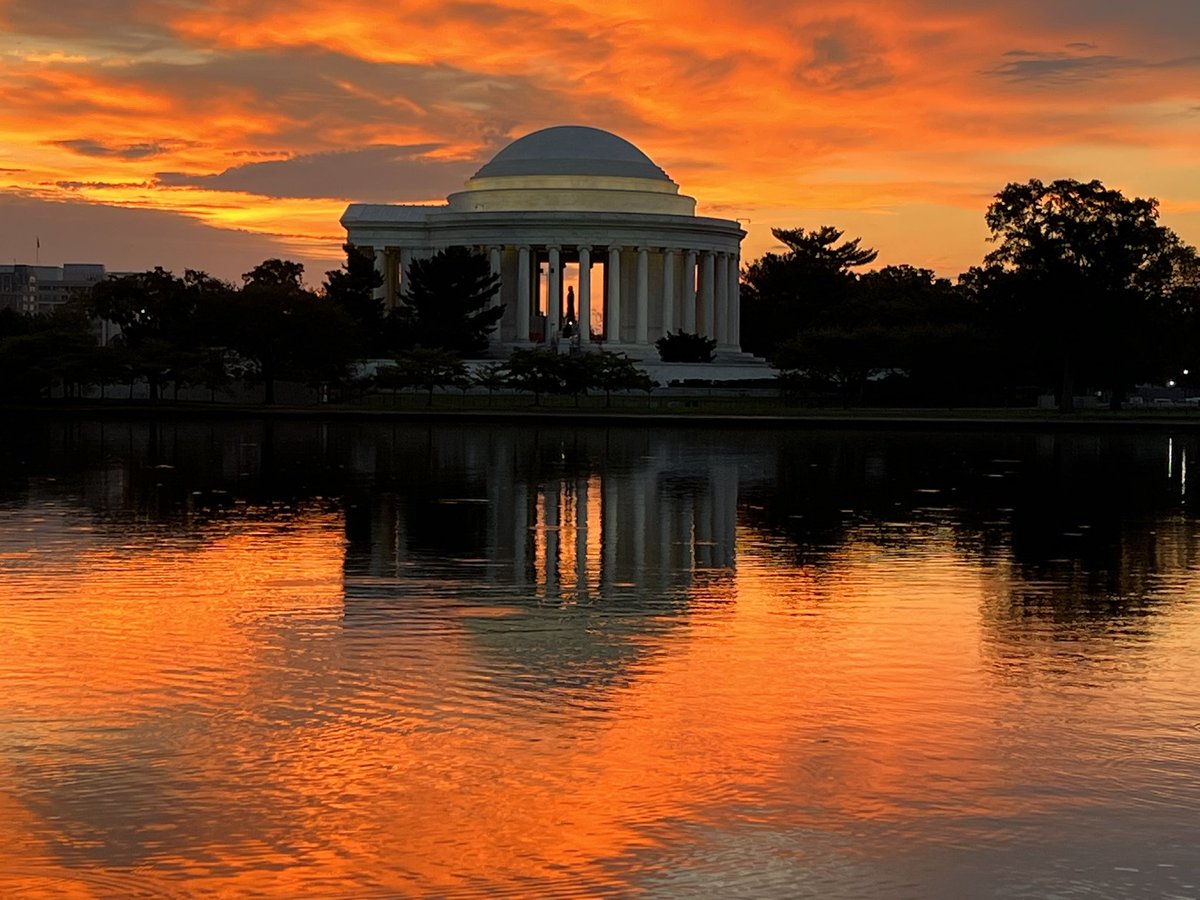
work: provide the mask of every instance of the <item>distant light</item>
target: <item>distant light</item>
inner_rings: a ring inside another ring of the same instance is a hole
[[[1167,384],[1168,387],[1172,388],[1176,386],[1176,382],[1173,380],[1169,380]]]
[[[1185,368],[1182,370],[1182,374],[1186,376],[1187,375],[1189,374],[1189,369]]]

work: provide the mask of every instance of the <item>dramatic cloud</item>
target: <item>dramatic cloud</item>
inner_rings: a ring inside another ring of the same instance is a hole
[[[218,190],[231,190],[271,197],[334,198],[373,202],[439,200],[462,186],[478,166],[474,162],[439,159],[431,155],[444,148],[439,145],[381,146],[358,150],[301,155],[287,160],[256,162],[230,168],[216,175],[188,175],[180,173],[158,173],[158,183],[170,186],[192,186]]]
[[[54,141],[56,145],[87,156],[106,157],[115,157],[128,160],[139,160],[162,155],[169,151],[166,146],[155,143],[141,143],[123,146],[110,146],[97,141],[85,139]]]
[[[954,274],[983,255],[982,209],[1004,183],[1036,177],[1098,178],[1133,195],[1159,197],[1166,221],[1192,242],[1200,241],[1200,179],[1196,178],[1195,147],[1200,145],[1200,9],[1193,0],[1144,0],[1133,9],[1125,0],[1012,0],[1004,5],[973,0],[846,0],[835,8],[815,0],[688,1],[531,4],[528,0],[408,0],[390,7],[358,0],[62,0],[0,0],[0,188],[43,202],[67,224],[89,205],[135,210],[178,222],[200,248],[243,246],[290,253],[319,267],[340,254],[339,216],[347,201],[432,201],[445,196],[510,140],[537,128],[565,122],[614,130],[641,147],[711,213],[748,220],[747,257],[771,246],[770,227],[837,224],[881,249],[880,262],[913,262]],[[136,231],[148,265],[173,252],[150,228]],[[20,244],[0,246],[3,258],[24,255]]]
[[[991,69],[990,73],[1015,81],[1067,82],[1076,80],[1108,78],[1122,71],[1189,68],[1194,69],[1200,76],[1200,55],[1151,62],[1102,54],[1074,55],[1015,50],[1007,52],[1004,56],[1016,58]],[[1068,46],[1091,49],[1091,45],[1074,44]]]

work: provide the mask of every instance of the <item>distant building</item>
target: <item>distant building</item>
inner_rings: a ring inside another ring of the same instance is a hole
[[[103,264],[88,264],[70,263],[63,266],[19,265],[0,265],[0,309],[8,308],[31,315],[48,313],[105,278],[106,270]]]
[[[385,282],[377,294],[389,308],[403,302],[407,264],[449,246],[471,247],[486,255],[502,284],[496,301],[505,305],[504,315],[492,340],[492,356],[530,345],[556,346],[571,333],[584,348],[592,339],[641,360],[658,358],[653,342],[670,331],[683,330],[715,339],[720,362],[754,361],[740,350],[739,279],[740,243],[745,234],[737,221],[695,215],[695,199],[679,193],[679,186],[641,150],[614,134],[586,126],[556,126],[525,136],[502,150],[442,206],[351,204],[341,219],[350,243],[372,249]]]
[[[88,291],[108,274],[103,264],[68,263],[60,267],[18,264],[0,265],[0,309],[12,309],[27,315],[47,314],[82,293]],[[105,345],[119,331],[118,327],[107,321],[95,320],[97,342]]]

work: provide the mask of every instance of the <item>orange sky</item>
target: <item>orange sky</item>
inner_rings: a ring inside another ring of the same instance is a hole
[[[983,210],[1004,183],[1038,177],[1099,178],[1131,195],[1159,197],[1164,221],[1192,244],[1200,241],[1200,8],[1193,0],[1010,0],[897,0],[893,2],[669,2],[404,2],[390,6],[353,0],[56,0],[0,0],[0,262],[33,262],[38,238],[42,263],[104,262],[112,269],[199,268],[233,278],[270,255],[304,260],[313,283],[340,258],[340,215],[347,201],[390,202],[440,201],[509,141],[537,128],[567,122],[613,130],[642,148],[712,215],[748,220],[747,260],[773,246],[769,228],[835,224],[880,250],[879,263],[911,262],[954,276],[985,252]]]

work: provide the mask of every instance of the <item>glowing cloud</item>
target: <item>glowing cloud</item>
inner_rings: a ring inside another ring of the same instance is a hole
[[[46,4],[13,0],[0,5],[0,24],[10,38],[0,61],[0,188],[63,202],[64,216],[79,202],[151,210],[197,220],[215,232],[232,230],[270,239],[282,254],[325,261],[339,254],[338,214],[347,201],[437,201],[511,139],[539,127],[572,121],[613,130],[643,148],[701,203],[701,212],[749,220],[748,258],[771,246],[770,226],[838,224],[881,249],[880,263],[909,261],[953,274],[980,259],[987,199],[1009,181],[1038,177],[1100,178],[1128,193],[1161,198],[1166,222],[1191,242],[1200,241],[1200,183],[1193,158],[1200,136],[1200,8],[1158,0],[1131,9],[1115,2],[1010,3],[1000,7],[971,0],[905,0],[884,6],[853,0],[832,9],[814,0],[643,4],[619,0],[600,6],[569,2],[535,8],[515,0],[452,3],[407,0],[396,13],[359,0],[224,0]],[[144,264],[191,265],[188,259],[164,259],[149,241]],[[89,259],[91,248],[72,245],[62,253]],[[23,246],[3,247],[5,257],[24,254]]]

